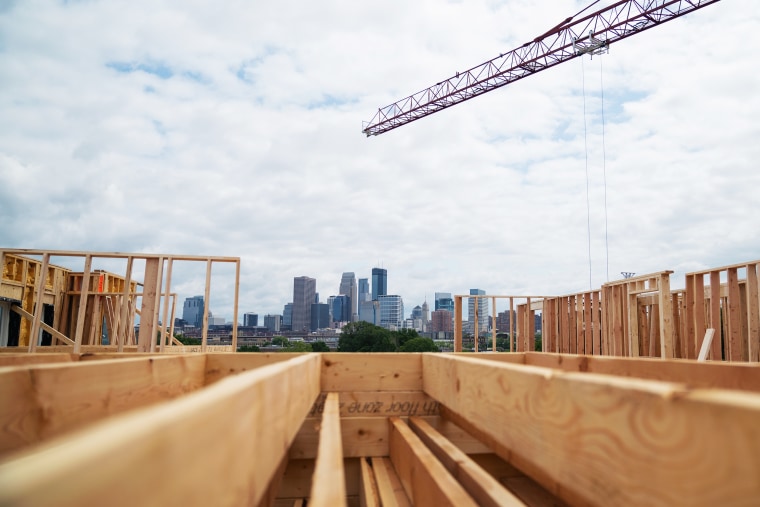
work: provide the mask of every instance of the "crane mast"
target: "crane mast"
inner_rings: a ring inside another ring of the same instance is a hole
[[[613,43],[720,1],[719,0],[623,0],[576,20],[570,17],[545,33],[513,50],[463,72],[458,72],[452,77],[389,105],[378,109],[373,118],[368,122],[363,122],[362,132],[368,136],[378,135],[559,64],[585,54],[597,54]]]

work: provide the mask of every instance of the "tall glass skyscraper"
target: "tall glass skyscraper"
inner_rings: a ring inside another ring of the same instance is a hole
[[[314,304],[316,299],[316,279],[304,276],[294,278],[293,306],[292,317],[292,331],[298,332],[310,330],[311,325],[311,314],[312,304]]]
[[[339,289],[339,294],[348,297],[348,309],[344,313],[342,321],[350,322],[356,320],[358,316],[358,307],[357,286],[355,274],[352,272],[344,272],[342,275],[341,281]]]
[[[402,297],[398,295],[381,295],[377,297],[380,304],[380,320],[379,325],[385,328],[393,330],[402,329],[404,310]]]
[[[372,292],[372,300],[378,300],[380,296],[387,295],[387,270],[382,268],[372,268],[372,284],[371,288]]]

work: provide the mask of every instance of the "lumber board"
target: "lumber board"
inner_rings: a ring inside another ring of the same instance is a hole
[[[167,400],[202,387],[205,356],[169,356],[161,357],[85,362],[42,364],[0,368],[0,384],[5,386],[0,397],[0,450],[7,452],[63,434],[108,416]],[[30,411],[23,417],[24,424],[18,425],[20,406]],[[34,424],[27,420],[31,417],[38,419]],[[20,389],[12,389],[17,384]]]
[[[408,426],[403,420],[394,417],[389,419],[390,459],[408,496],[414,505],[419,507],[449,505],[474,507],[477,505],[473,499],[448,471],[443,465]]]
[[[407,507],[412,505],[389,458],[381,457],[370,459],[375,476],[378,489],[378,493],[383,507]]]
[[[680,360],[667,360],[648,358],[626,358],[599,356],[589,357],[567,355],[528,353],[526,357],[526,365],[557,369],[570,372],[584,372],[680,383],[692,388],[716,388],[760,392],[760,365],[743,363],[706,362]]]
[[[338,393],[327,393],[322,417],[319,435],[318,453],[313,477],[309,504],[318,507],[346,506],[346,485],[343,464],[343,456]]]
[[[464,488],[480,506],[521,506],[526,505],[506,489],[492,476],[467,455],[448,440],[423,419],[413,417],[408,420],[410,426],[414,432],[431,451],[451,474]]]
[[[40,446],[0,464],[0,504],[24,506],[65,505],[224,505],[257,504],[263,496],[302,421],[319,392],[319,357],[311,354],[227,378],[204,389],[159,405],[115,417],[84,432]]]
[[[380,507],[381,504],[374,474],[367,458],[360,458],[360,471],[361,475],[360,480],[360,503],[361,507]]]
[[[493,447],[496,453],[523,471],[551,492],[570,504],[609,505],[722,505],[747,503],[747,499],[760,497],[760,431],[760,394],[739,391],[690,389],[678,384],[587,373],[560,372],[551,369],[489,362],[481,359],[446,356],[425,353],[423,357],[424,390],[443,404],[442,414]]]
[[[207,358],[205,376],[205,384],[210,385],[222,379],[227,376],[236,374],[258,368],[266,365],[289,360],[295,357],[299,357],[302,354],[297,353],[277,352],[279,353],[235,353],[232,352],[228,353],[222,353],[206,354]],[[171,350],[171,347],[166,347],[166,350]]]
[[[359,391],[422,391],[422,371],[420,354],[376,353],[321,353],[322,365],[321,391],[326,392]]]
[[[526,505],[533,507],[561,507],[567,505],[529,477],[497,455],[489,452],[489,454],[474,454],[469,457],[490,474],[501,484],[516,496]]]
[[[399,416],[406,417],[420,415],[432,416],[438,414],[438,403],[422,391],[347,391],[338,393],[340,414],[341,418],[356,417],[384,417]],[[327,393],[322,393],[317,399],[309,414],[310,417],[315,417],[321,414],[325,407]]]
[[[17,366],[36,364],[67,363],[78,360],[78,355],[63,353],[34,353],[36,354],[21,353],[17,354],[13,353],[0,354],[0,367]]]
[[[342,442],[344,457],[348,458],[365,457],[381,457],[389,455],[389,439],[387,417],[351,417],[341,419]],[[422,416],[435,428],[466,453],[482,453],[493,452],[490,448],[455,424],[438,416]],[[319,439],[319,418],[309,417],[304,420],[289,450],[289,457],[293,460],[316,458]]]
[[[289,459],[276,496],[279,500],[288,498],[293,499],[299,498],[308,499],[312,486],[312,480],[315,468],[316,459]],[[343,464],[346,481],[346,488],[347,498],[360,496],[360,466],[358,458],[347,458],[343,460]]]

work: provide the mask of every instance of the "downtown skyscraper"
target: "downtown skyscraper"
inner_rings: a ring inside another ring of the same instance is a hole
[[[345,295],[348,299],[348,308],[344,309],[343,321],[350,322],[357,320],[358,316],[358,301],[357,284],[355,274],[352,272],[343,272],[339,289],[339,295]]]
[[[378,300],[379,296],[387,295],[387,270],[382,268],[372,268],[372,282],[371,286],[372,296],[372,300]]]
[[[312,306],[316,301],[316,279],[304,276],[294,278],[293,304],[292,317],[292,331],[298,332],[309,331],[311,324],[311,312]]]

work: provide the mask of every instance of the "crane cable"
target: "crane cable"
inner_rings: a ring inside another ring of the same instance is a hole
[[[585,90],[585,67],[583,63],[583,58],[581,56],[583,105],[584,125],[585,174],[586,178],[587,231],[588,247],[589,283],[589,289],[593,291],[592,274],[591,222],[590,215],[589,161],[588,155],[586,97]],[[606,155],[604,102],[603,73],[602,59],[600,54],[600,67],[601,110],[602,128],[602,138],[604,205],[605,239],[606,273],[606,279],[609,283],[609,252],[608,229],[607,198]]]

